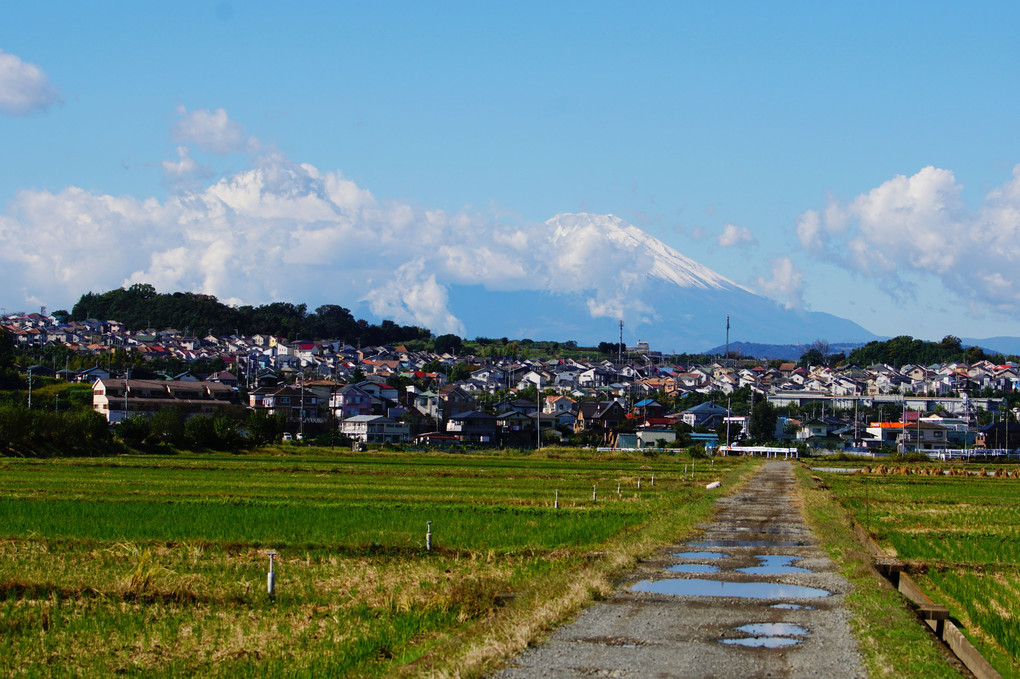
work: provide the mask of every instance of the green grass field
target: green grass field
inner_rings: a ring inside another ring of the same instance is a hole
[[[1020,479],[973,475],[823,474],[833,493],[859,524],[866,525],[878,542],[912,564],[913,575],[934,600],[947,606],[952,616],[963,622],[966,634],[1003,676],[1020,677],[1020,563]],[[982,469],[979,465],[956,465],[974,473]]]
[[[712,493],[702,487],[710,480],[733,482],[756,463],[746,460],[695,461],[682,457],[598,457],[579,451],[520,454],[329,454],[328,450],[305,449],[299,454],[135,456],[39,460],[0,458],[0,674],[25,676],[130,674],[242,676],[271,674],[377,676],[437,674],[477,675],[610,586],[614,576],[656,545],[683,535],[711,511]],[[276,551],[276,596],[266,594],[267,551]],[[425,551],[426,525],[431,520],[433,551]]]

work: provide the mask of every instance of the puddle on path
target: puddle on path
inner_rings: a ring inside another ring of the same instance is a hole
[[[788,603],[779,603],[773,605],[769,607],[775,609],[798,610],[813,610],[813,607],[796,604]]]
[[[742,568],[736,569],[740,572],[751,574],[768,575],[775,575],[797,573],[810,573],[810,569],[792,566],[793,562],[801,559],[803,557],[780,555],[755,555],[755,558],[759,560],[759,566]]]
[[[709,564],[678,564],[676,565],[669,566],[664,569],[672,572],[689,573],[715,573],[720,570],[717,566]]]
[[[721,639],[720,642],[725,644],[752,647],[776,648],[794,645],[802,641],[799,637],[807,636],[808,631],[799,625],[779,622],[781,623],[757,623],[744,625],[736,628],[736,631],[755,636],[731,639]]]
[[[751,647],[756,647],[775,648],[795,645],[801,642],[800,639],[784,637],[766,637],[755,637],[732,639],[721,639],[719,642],[730,645],[737,645]]]
[[[701,551],[694,551],[692,552],[688,552],[672,553],[671,556],[676,558],[697,559],[721,559],[726,557],[727,555],[719,552]]]
[[[830,596],[832,592],[819,588],[770,582],[735,582],[705,579],[692,578],[684,579],[641,580],[630,587],[630,591],[689,596],[730,597],[756,599],[779,599],[818,598]]]
[[[736,628],[738,631],[753,635],[762,636],[803,636],[807,634],[807,629],[795,624],[780,622],[772,623],[759,623],[747,624]]]
[[[709,540],[687,543],[692,547],[716,548],[721,547],[759,547],[766,548],[770,547],[783,548],[805,546],[809,543],[799,541],[787,540],[788,541],[754,540],[720,539],[716,540]]]

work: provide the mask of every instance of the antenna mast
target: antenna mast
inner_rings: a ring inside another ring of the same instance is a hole
[[[622,363],[623,339],[623,332],[624,322],[621,318],[618,323],[619,323],[620,338],[618,348],[618,363]]]
[[[725,350],[726,354],[725,357],[728,361],[729,357],[729,341],[730,321],[730,317],[728,314],[726,317],[726,337]]]

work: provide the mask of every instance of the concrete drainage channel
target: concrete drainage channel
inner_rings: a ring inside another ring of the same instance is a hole
[[[791,467],[784,461],[769,461],[739,493],[719,500],[719,512],[700,537],[686,544],[676,545],[641,566],[611,598],[586,610],[576,621],[557,630],[545,644],[521,653],[497,677],[655,676],[672,677],[760,676],[865,677],[842,600],[850,587],[819,547],[801,516]]]
[[[875,569],[882,575],[904,596],[913,603],[918,616],[953,653],[977,679],[1001,679],[1001,675],[966,638],[963,633],[949,617],[948,608],[935,603],[908,574],[909,564],[887,555],[859,524],[855,524],[854,529],[857,539],[871,555]]]

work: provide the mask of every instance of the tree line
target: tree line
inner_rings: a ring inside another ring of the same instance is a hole
[[[425,328],[401,325],[387,319],[376,325],[354,317],[348,309],[334,304],[321,305],[310,313],[306,304],[275,302],[258,306],[232,306],[221,303],[215,296],[190,292],[157,293],[152,285],[142,283],[101,293],[88,292],[82,295],[69,314],[70,320],[82,321],[88,318],[119,321],[129,330],[174,328],[195,336],[208,334],[225,335],[236,333],[248,336],[258,334],[281,336],[292,340],[302,338],[314,339],[327,338],[341,339],[350,344],[378,345],[428,339],[432,334]]]
[[[964,347],[959,337],[948,335],[938,342],[930,342],[904,335],[883,341],[873,341],[850,352],[846,359],[848,363],[864,367],[878,363],[890,365],[897,368],[907,365],[928,365],[954,362],[973,363],[987,359],[1002,360],[1000,354],[988,354],[981,348],[976,346]]]

